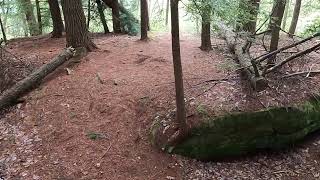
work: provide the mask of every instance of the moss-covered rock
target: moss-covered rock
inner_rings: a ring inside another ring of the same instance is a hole
[[[317,99],[313,99],[300,106],[294,107],[275,108],[256,112],[234,114],[214,119],[215,118],[210,119],[199,126],[194,128],[186,139],[182,142],[174,147],[166,147],[173,153],[199,159],[216,159],[242,155],[264,149],[276,149],[274,150],[290,147],[309,134],[319,129],[320,129],[320,103]]]

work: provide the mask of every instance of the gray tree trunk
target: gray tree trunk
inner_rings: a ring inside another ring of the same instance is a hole
[[[289,31],[290,35],[291,33],[290,37],[292,37],[295,33],[299,17],[300,13],[301,6],[302,0],[296,0],[295,8],[294,9],[293,16],[291,24]]]

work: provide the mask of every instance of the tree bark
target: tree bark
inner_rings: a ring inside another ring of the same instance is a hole
[[[48,64],[44,65],[34,72],[29,76],[19,82],[14,86],[3,93],[0,97],[0,110],[1,110],[14,104],[20,98],[34,88],[48,75],[54,71],[54,70],[74,56],[74,50],[73,48],[69,48],[65,50],[62,53],[56,57],[50,62]]]
[[[118,0],[114,0],[112,3],[112,15],[113,25],[114,33],[121,33],[121,28],[120,13],[119,5]]]
[[[285,30],[286,28],[288,16],[289,11],[291,2],[291,0],[286,0],[286,5],[285,9],[284,14],[282,25],[282,29]]]
[[[146,40],[148,37],[148,5],[147,0],[141,0],[140,3],[141,20],[141,40]]]
[[[186,114],[184,96],[183,75],[181,61],[180,43],[179,30],[179,15],[178,4],[179,0],[171,0],[171,23],[172,29],[171,27],[172,39],[172,52],[173,56],[174,72],[175,79],[176,101],[176,105],[177,109],[176,114],[176,122],[179,128],[179,132],[183,134],[186,130]]]
[[[31,0],[20,0],[20,1],[22,8],[23,11],[25,15],[29,30],[29,32],[31,36],[35,36],[40,34],[39,32],[39,28],[35,17],[34,14],[33,10],[34,10],[33,6],[31,2]]]
[[[5,31],[5,28],[2,21],[1,16],[0,17],[0,26],[2,34],[3,40],[6,44],[7,43],[7,39]]]
[[[278,48],[279,39],[281,26],[282,21],[284,13],[286,2],[286,0],[277,0],[277,2],[275,6],[274,12],[271,18],[271,36],[270,49],[271,53],[272,51],[276,51]],[[274,63],[276,56],[273,56],[269,58],[268,63],[270,65],[274,64]]]
[[[58,0],[48,0],[49,7],[53,24],[52,38],[58,38],[62,37],[62,34],[64,30],[64,25],[62,20],[60,8]]]
[[[166,28],[168,26],[169,16],[169,10],[170,0],[167,0],[166,9],[166,15],[165,22]]]
[[[86,24],[86,20],[84,12],[82,8],[82,4],[81,0],[61,0],[61,1],[63,12],[65,19],[65,26],[66,33],[67,47],[81,48],[81,47],[85,48],[89,51],[91,51],[96,48],[97,48],[90,38]]]
[[[120,4],[116,3],[118,1],[106,0],[101,0],[110,8],[111,8],[114,13],[117,14],[116,12],[119,11],[119,18],[113,18],[113,23],[116,26],[118,26],[118,22],[119,24],[118,31],[119,33],[123,31],[124,33],[128,33],[134,35],[136,35],[137,31],[140,31],[136,29],[135,30],[133,26],[134,26],[139,23],[139,20],[136,19],[133,14]],[[124,18],[130,18],[126,20],[128,21],[126,22],[121,22],[120,13],[123,14],[121,15],[126,17]],[[115,3],[117,4],[115,9]],[[118,20],[116,23],[114,20]],[[112,16],[115,17],[117,16]],[[125,31],[128,30],[127,32]],[[117,9],[119,10],[116,10]]]
[[[35,0],[37,13],[37,18],[38,24],[39,34],[42,34],[42,20],[41,9],[39,0]]]
[[[100,19],[104,29],[104,33],[106,34],[110,32],[108,27],[104,12],[104,9],[102,5],[100,0],[96,0],[98,12],[100,17]]]
[[[90,26],[91,14],[91,0],[88,0],[88,9],[87,22],[87,27],[89,30]]]
[[[294,37],[293,36],[295,33],[299,17],[300,13],[301,6],[302,0],[296,0],[295,8],[294,9],[293,16],[291,24],[289,31],[290,37]]]
[[[204,51],[208,51],[212,50],[211,37],[211,29],[210,31],[211,26],[210,21],[211,21],[210,16],[210,12],[207,11],[202,14],[202,21],[201,38],[201,45],[200,49]],[[208,10],[210,11],[209,8]]]

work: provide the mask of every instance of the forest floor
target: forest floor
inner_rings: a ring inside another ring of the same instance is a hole
[[[142,42],[136,37],[106,35],[97,35],[94,40],[100,49],[90,53],[79,63],[69,68],[69,76],[63,67],[46,79],[41,86],[26,96],[26,102],[19,105],[0,120],[0,179],[111,179],[148,179],[152,180],[165,179],[308,179],[320,179],[320,135],[314,135],[305,143],[285,152],[264,152],[252,156],[218,162],[201,162],[173,155],[166,154],[151,146],[148,135],[150,126],[155,116],[170,113],[174,108],[174,83],[170,36],[166,34],[152,36],[150,41]],[[217,116],[231,112],[252,111],[272,106],[282,106],[301,102],[319,89],[319,78],[279,78],[273,81],[268,89],[262,92],[253,92],[246,81],[241,80],[231,56],[226,52],[226,46],[223,40],[213,38],[214,50],[210,52],[202,52],[198,47],[199,38],[182,34],[181,46],[188,111],[188,117],[194,117],[200,107]],[[53,39],[46,36],[40,38],[13,40],[7,48],[12,53],[26,61],[31,61],[38,66],[49,61],[65,47],[65,39]],[[291,63],[289,67],[290,71],[320,67],[319,55],[315,53],[307,57],[305,63]]]

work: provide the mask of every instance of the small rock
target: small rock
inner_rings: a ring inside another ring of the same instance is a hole
[[[97,163],[96,166],[97,167],[99,168],[101,165],[101,163]]]
[[[33,175],[33,180],[39,180],[41,178],[39,176],[35,175]]]
[[[175,177],[170,176],[166,176],[166,179],[171,180],[175,180]]]

